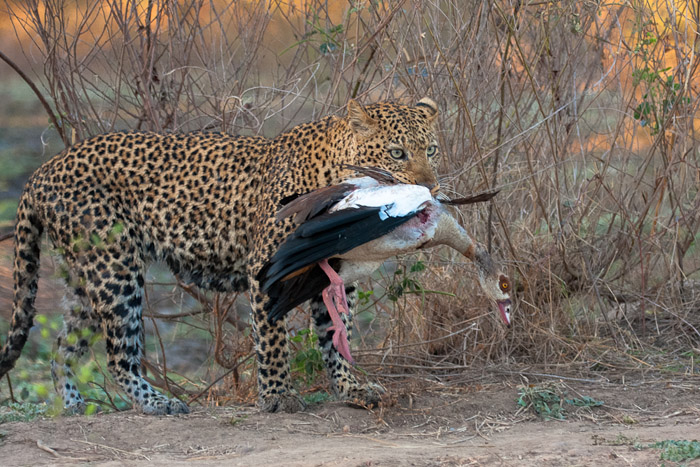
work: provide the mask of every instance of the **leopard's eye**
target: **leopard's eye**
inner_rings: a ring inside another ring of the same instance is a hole
[[[406,158],[406,155],[404,150],[399,148],[395,148],[390,150],[390,153],[393,158],[401,160]]]
[[[426,155],[429,157],[433,157],[434,156],[438,153],[438,149],[436,145],[432,145],[428,147],[426,151]]]

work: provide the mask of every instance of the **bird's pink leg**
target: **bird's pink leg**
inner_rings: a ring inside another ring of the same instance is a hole
[[[322,297],[332,321],[332,326],[328,329],[334,331],[332,339],[333,345],[343,357],[351,363],[353,363],[353,359],[350,353],[347,331],[346,327],[340,317],[340,313],[350,314],[346,296],[344,283],[341,277],[335,272],[326,259],[318,263],[330,280],[330,285],[323,290]]]

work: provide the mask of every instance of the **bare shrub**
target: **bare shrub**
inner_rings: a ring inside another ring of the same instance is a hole
[[[465,209],[460,215],[469,231],[507,264],[518,285],[518,306],[511,331],[495,324],[463,259],[439,250],[422,258],[431,267],[420,279],[423,287],[457,295],[415,294],[394,303],[381,298],[395,279],[390,273],[364,287],[376,290],[370,302],[375,321],[365,326],[376,335],[362,337],[371,350],[362,355],[368,365],[402,365],[412,371],[457,371],[475,361],[556,364],[583,362],[605,345],[624,351],[660,341],[673,350],[697,348],[700,341],[698,232],[700,223],[698,124],[698,62],[694,49],[699,21],[697,9],[683,2],[596,2],[424,1],[372,2],[187,1],[107,2],[10,0],[5,3],[24,54],[34,64],[28,72],[43,88],[69,144],[93,134],[122,128],[170,131],[201,129],[272,136],[299,122],[341,111],[348,98],[369,102],[385,98],[412,102],[427,94],[439,102],[443,192],[454,197],[495,187],[503,190],[492,204]],[[249,350],[249,343],[227,348],[220,338],[231,334],[221,324],[228,316],[213,304],[232,303],[229,297],[208,297],[201,306],[218,311],[206,325],[216,337],[216,360],[233,367]]]

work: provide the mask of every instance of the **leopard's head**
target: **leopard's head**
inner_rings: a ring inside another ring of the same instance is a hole
[[[357,150],[356,165],[377,167],[389,171],[401,182],[428,186],[435,194],[439,188],[436,170],[440,154],[435,129],[438,112],[435,102],[428,98],[423,98],[414,106],[408,106],[383,102],[364,107],[353,100],[348,101],[348,110],[347,121],[352,132]]]

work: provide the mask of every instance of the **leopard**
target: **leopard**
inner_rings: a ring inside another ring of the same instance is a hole
[[[306,407],[294,387],[290,370],[290,351],[286,319],[268,320],[266,303],[271,299],[264,294],[255,276],[294,228],[293,220],[279,222],[274,216],[285,200],[337,183],[354,174],[350,166],[369,166],[383,169],[402,182],[440,189],[436,172],[440,155],[436,127],[439,111],[435,101],[425,97],[411,106],[390,100],[364,105],[353,99],[348,100],[345,112],[293,127],[275,137],[236,135],[211,131],[176,132],[120,131],[97,135],[74,144],[44,163],[29,177],[18,203],[14,233],[13,310],[9,333],[0,355],[0,378],[15,366],[34,321],[42,237],[46,236],[66,268],[64,276],[70,299],[54,349],[50,372],[66,413],[83,413],[87,405],[76,384],[75,366],[98,335],[104,337],[108,371],[138,412],[157,415],[189,413],[188,405],[176,397],[169,397],[152,387],[143,374],[145,277],[147,267],[154,262],[164,263],[179,280],[207,291],[249,293],[257,368],[258,406],[265,412],[296,412]],[[376,406],[384,390],[379,384],[358,382],[352,367],[332,345],[331,319],[320,295],[311,299],[309,307],[332,392],[339,399],[359,406]],[[353,310],[357,301],[357,284],[346,285],[349,309]],[[352,331],[352,313],[343,317],[348,331]]]

